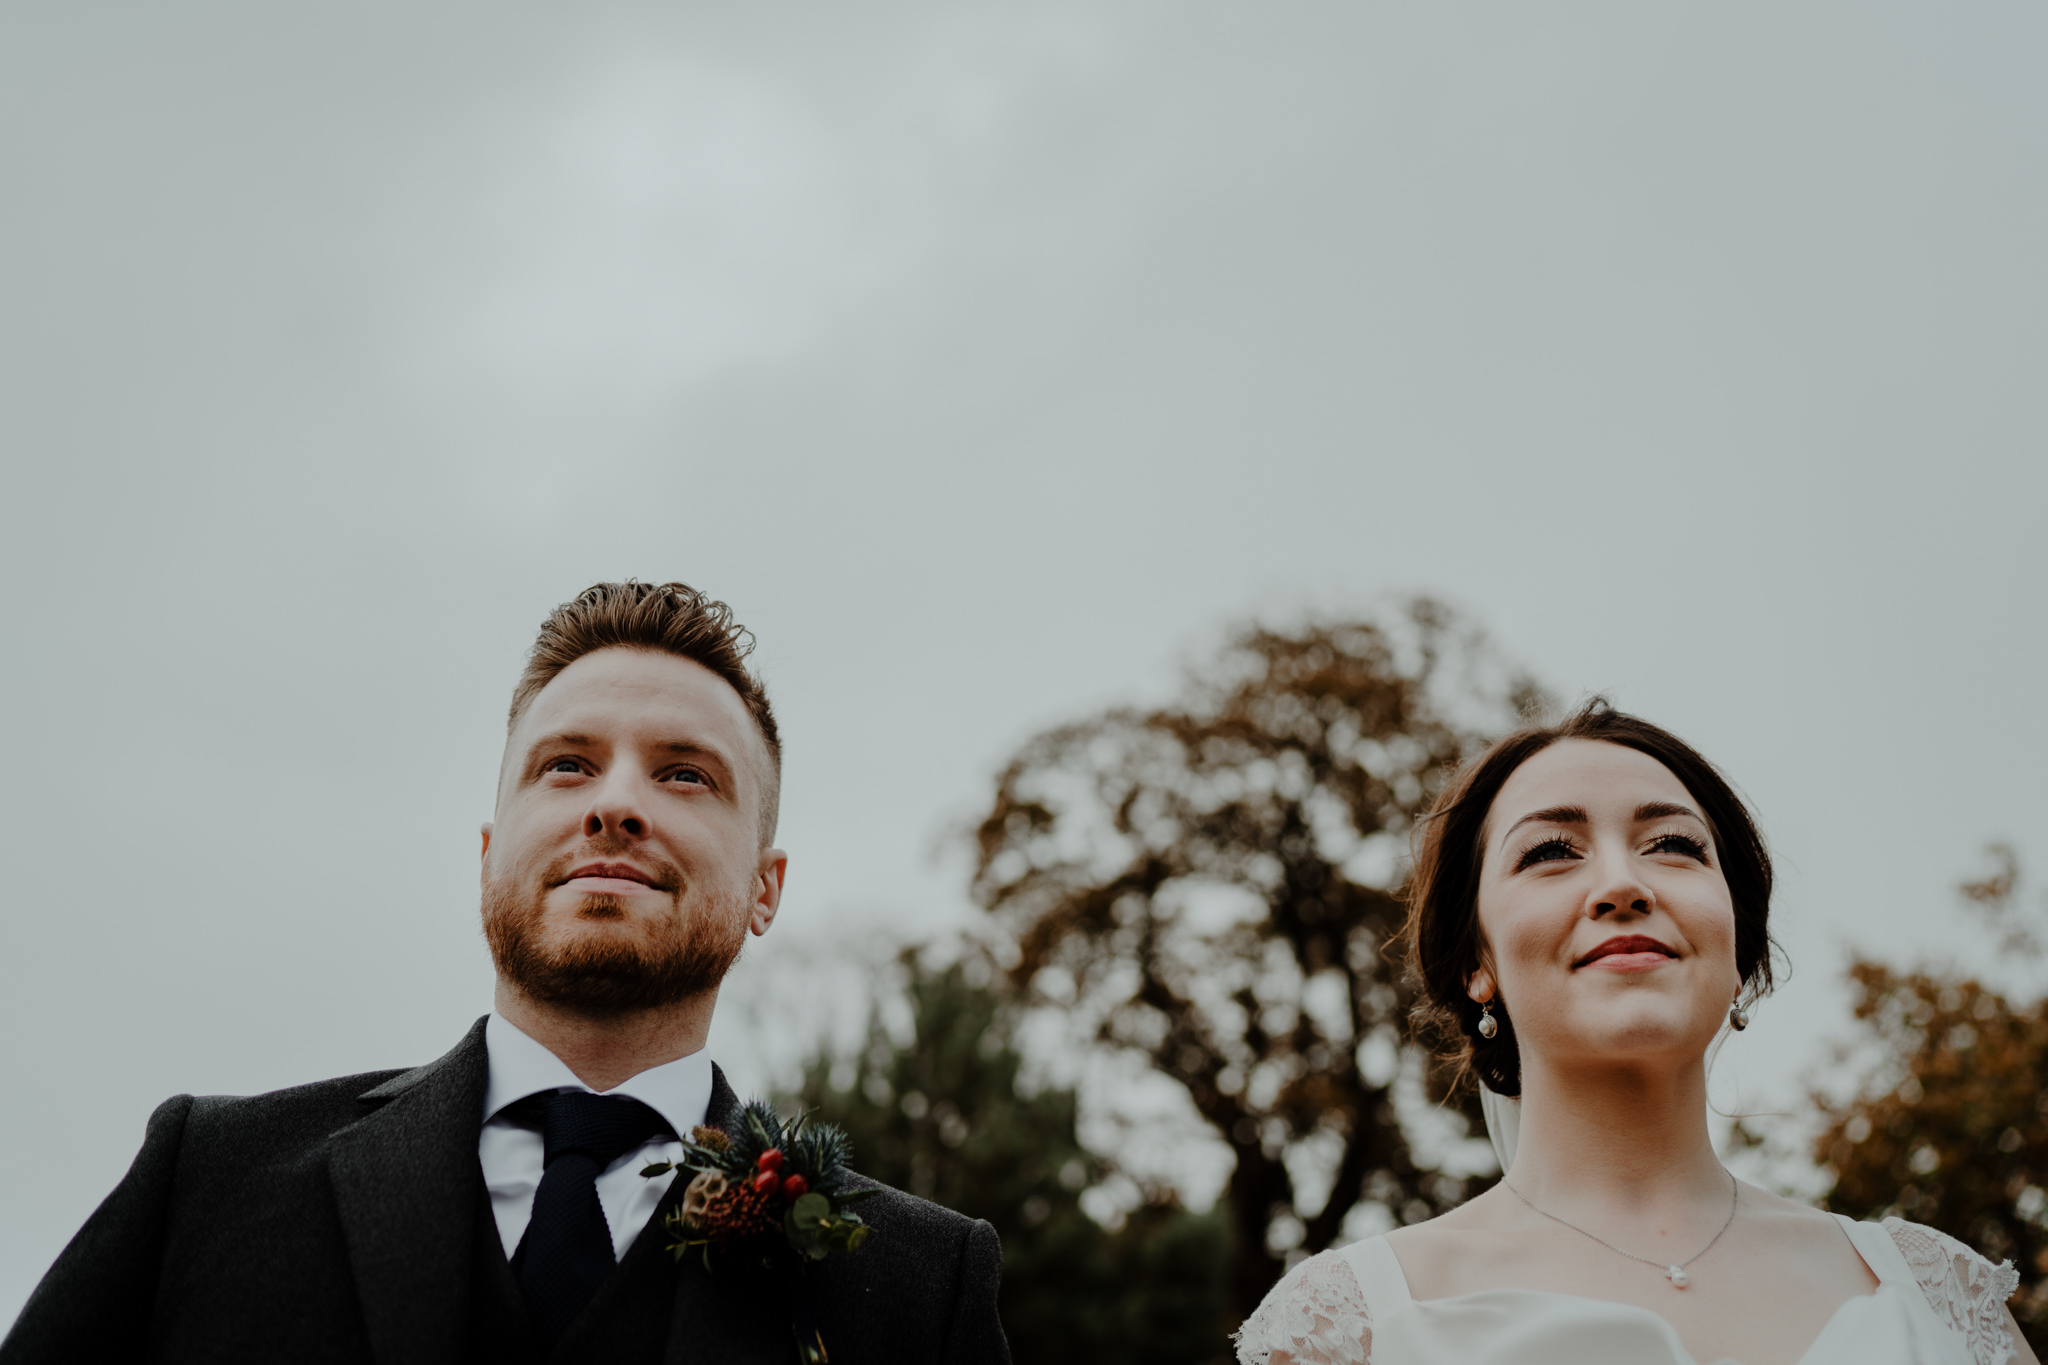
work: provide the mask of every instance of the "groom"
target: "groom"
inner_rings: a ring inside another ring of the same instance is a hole
[[[358,1075],[248,1098],[175,1096],[154,1112],[136,1163],[53,1265],[0,1348],[0,1365],[96,1360],[359,1362],[790,1362],[798,1358],[791,1313],[804,1305],[834,1362],[1007,1362],[996,1307],[1000,1252],[991,1227],[887,1188],[858,1205],[873,1231],[858,1253],[804,1266],[791,1257],[672,1258],[663,1218],[680,1200],[682,1181],[638,1174],[649,1163],[674,1159],[694,1126],[731,1127],[740,1105],[703,1050],[720,984],[749,933],[765,934],[778,908],[788,860],[773,846],[781,751],[767,695],[743,662],[752,640],[724,607],[685,585],[598,584],[548,617],[514,693],[493,822],[482,827],[482,919],[498,974],[493,1009],[442,1059],[410,1071]]]

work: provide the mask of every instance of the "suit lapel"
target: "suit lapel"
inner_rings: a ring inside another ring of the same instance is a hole
[[[481,1018],[458,1045],[440,1060],[392,1079],[359,1097],[376,1111],[335,1135],[330,1144],[329,1169],[370,1342],[378,1365],[402,1365],[459,1358],[462,1352],[478,1172],[476,1151],[489,1068]]]
[[[782,1365],[797,1359],[789,1312],[782,1288],[769,1271],[728,1261],[715,1273],[706,1273],[700,1255],[688,1255],[677,1265],[672,1319],[667,1341],[666,1365],[701,1365],[707,1361],[727,1365]],[[714,1063],[712,1092],[707,1107],[705,1124],[731,1132],[738,1126],[740,1102],[721,1071]]]
[[[731,1133],[739,1123],[740,1102],[724,1076],[721,1068],[712,1063],[712,1090],[707,1104],[705,1124]]]

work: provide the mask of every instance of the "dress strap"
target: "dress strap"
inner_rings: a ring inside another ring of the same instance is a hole
[[[1832,1215],[1838,1222],[1854,1248],[1883,1285],[1912,1291],[1917,1297],[1921,1292],[1921,1286],[1911,1267],[1891,1236],[1881,1224],[1864,1222],[1837,1213]]]
[[[1350,1266],[1358,1282],[1372,1319],[1380,1320],[1413,1301],[1405,1276],[1387,1238],[1383,1235],[1375,1235],[1354,1243],[1342,1249],[1341,1254]]]

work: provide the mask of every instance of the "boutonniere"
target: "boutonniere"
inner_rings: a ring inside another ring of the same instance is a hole
[[[776,1232],[803,1261],[822,1261],[835,1251],[849,1254],[859,1249],[872,1231],[849,1206],[879,1192],[878,1188],[849,1189],[851,1144],[842,1129],[801,1116],[786,1122],[770,1106],[756,1101],[743,1105],[734,1131],[698,1125],[684,1141],[681,1160],[648,1164],[640,1173],[651,1178],[674,1171],[687,1180],[681,1201],[664,1223],[675,1239],[667,1248],[679,1260],[696,1249],[707,1271],[714,1271],[714,1252]],[[800,1267],[792,1287],[793,1325],[806,1365],[826,1361],[824,1346],[810,1317]]]

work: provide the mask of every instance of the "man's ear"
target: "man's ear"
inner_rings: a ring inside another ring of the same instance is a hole
[[[756,936],[764,935],[772,924],[778,910],[787,868],[787,854],[780,849],[768,848],[762,850],[757,873],[757,896],[750,909],[750,930]]]
[[[487,867],[487,863],[493,828],[493,822],[486,821],[481,825],[480,880],[483,867]]]

